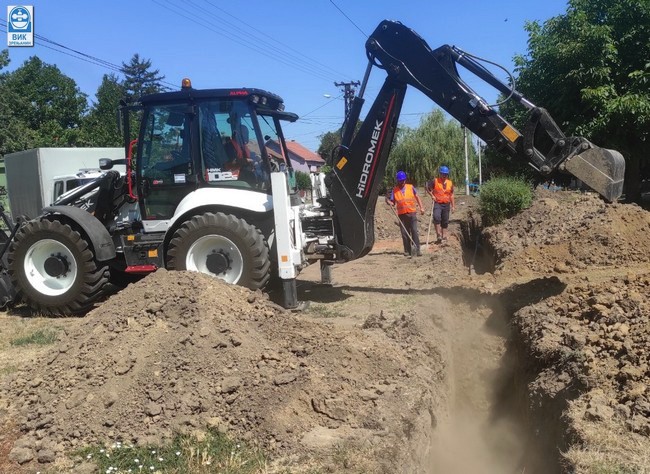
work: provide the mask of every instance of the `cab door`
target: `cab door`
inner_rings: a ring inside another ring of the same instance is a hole
[[[138,165],[141,197],[140,203],[143,220],[162,220],[171,218],[177,206],[184,197],[196,188],[195,165],[192,152],[192,130],[193,114],[186,104],[165,104],[153,106],[146,111],[142,131],[142,137],[139,144],[139,156]]]

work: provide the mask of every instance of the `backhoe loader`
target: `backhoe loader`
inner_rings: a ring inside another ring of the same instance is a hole
[[[501,82],[472,57],[455,47],[446,45],[433,49],[416,33],[398,22],[382,21],[366,42],[368,66],[343,128],[342,144],[331,159],[332,172],[313,176],[313,200],[306,204],[300,199],[281,124],[299,118],[285,110],[281,97],[263,90],[247,88],[196,90],[187,79],[180,90],[141,97],[140,104],[121,107],[126,159],[101,161],[102,176],[44,208],[39,218],[8,224],[10,232],[1,251],[0,300],[5,306],[21,299],[42,313],[72,314],[86,312],[104,293],[109,282],[125,283],[159,269],[198,271],[252,289],[263,289],[273,278],[280,282],[285,308],[297,308],[296,275],[307,265],[320,262],[323,280],[328,278],[332,265],[364,257],[374,245],[374,210],[406,90],[415,86],[491,147],[530,163],[541,175],[560,170],[574,175],[610,201],[616,200],[623,190],[624,158],[616,151],[603,149],[580,137],[565,136],[547,112]],[[530,110],[529,121],[520,132],[459,78],[457,66],[461,66]],[[357,133],[354,128],[361,115],[364,92],[373,68],[381,69],[387,77]],[[129,141],[131,114],[137,108],[141,116],[137,141]],[[116,164],[127,164],[125,176],[111,169]],[[280,150],[280,162],[268,152],[271,145]]]

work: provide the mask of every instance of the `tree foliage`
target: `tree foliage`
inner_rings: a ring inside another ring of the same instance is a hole
[[[570,0],[565,14],[550,19],[541,24],[532,21],[525,26],[529,36],[527,55],[515,58],[518,73],[517,88],[535,103],[546,108],[567,135],[574,134],[584,136],[600,146],[619,150],[626,157],[626,195],[631,201],[639,198],[639,178],[650,177],[650,164],[647,152],[650,135],[650,2],[646,0]],[[513,112],[506,107],[502,109],[504,116]]]
[[[325,162],[329,164],[333,158],[333,154],[337,147],[339,147],[341,143],[342,128],[337,129],[339,130],[327,132],[320,136],[319,137],[321,141],[317,152]],[[364,122],[358,121],[355,127],[355,135],[359,130]]]
[[[406,172],[411,182],[415,184],[423,184],[436,176],[440,165],[447,165],[450,169],[450,177],[456,184],[465,182],[465,146],[463,130],[457,122],[447,120],[441,110],[435,110],[422,118],[419,127],[406,130],[391,152],[385,178],[387,186],[392,186],[395,174],[399,169]],[[468,134],[469,176],[471,180],[478,175],[477,157]]]
[[[34,132],[36,141],[35,146],[68,146],[76,143],[79,133],[81,118],[87,107],[87,98],[79,89],[74,80],[63,74],[56,66],[44,63],[37,57],[31,57],[20,67],[6,77],[5,85],[17,98],[18,103],[12,105],[16,119]]]
[[[165,78],[158,69],[152,69],[152,64],[151,60],[142,58],[136,53],[131,59],[128,64],[122,62],[122,72],[125,77],[123,84],[126,97],[131,101],[136,101],[142,96],[163,91],[166,88],[161,84]]]
[[[8,51],[3,49],[0,53],[0,120],[3,125],[0,129],[0,155],[37,147],[92,146],[122,146],[123,140],[117,126],[117,113],[119,101],[128,96],[134,101],[144,94],[162,91],[161,81],[165,78],[152,68],[151,61],[142,59],[136,53],[128,65],[124,64],[124,80],[113,74],[105,75],[96,93],[96,100],[89,109],[87,96],[80,91],[75,81],[61,72],[56,66],[45,63],[35,56],[30,58],[14,71],[8,72],[4,69],[9,63]]]
[[[125,97],[124,87],[117,76],[113,74],[103,75],[102,82],[97,91],[96,96],[97,100],[91,108],[89,113],[84,122],[84,140],[89,146],[108,147],[115,147],[122,146],[124,141],[117,125],[117,112],[120,100]]]
[[[340,129],[337,131],[330,131],[323,134],[319,136],[320,140],[320,144],[317,153],[326,163],[330,163],[332,158],[332,154],[336,147],[340,146],[341,140]]]
[[[0,156],[9,152],[29,147],[33,141],[33,132],[23,123],[18,119],[17,114],[18,109],[23,105],[21,99],[7,84],[8,74],[3,72],[0,76],[0,123],[4,124],[0,128]],[[6,67],[10,62],[8,54],[8,50],[4,49],[0,54],[0,69]]]
[[[312,188],[311,182],[310,173],[299,171],[295,172],[296,181],[296,185],[299,190],[307,190]]]
[[[10,61],[9,58],[9,53],[7,49],[5,49],[0,52],[0,70],[8,65]]]

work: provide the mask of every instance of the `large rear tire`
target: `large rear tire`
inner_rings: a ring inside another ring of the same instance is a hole
[[[265,288],[270,278],[270,264],[268,244],[259,230],[242,219],[223,213],[207,213],[193,217],[182,225],[175,233],[169,245],[167,253],[167,269],[196,271],[242,286],[255,290]]]
[[[102,293],[109,276],[108,266],[98,264],[88,242],[82,235],[68,225],[55,220],[41,220],[29,222],[18,231],[12,244],[8,260],[10,278],[17,289],[19,297],[33,308],[42,313],[63,315],[83,313],[88,310]]]

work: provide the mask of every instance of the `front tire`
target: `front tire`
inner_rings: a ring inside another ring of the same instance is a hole
[[[87,240],[69,226],[56,220],[29,221],[17,232],[8,257],[9,273],[20,298],[36,310],[46,314],[75,314],[87,311],[102,293],[109,276],[108,267],[100,265],[96,260]]]
[[[181,226],[175,233],[170,242],[167,253],[167,268],[171,270],[182,270],[197,271],[253,290],[265,288],[270,278],[270,264],[268,244],[259,230],[242,219],[223,213],[206,213],[192,218]]]

